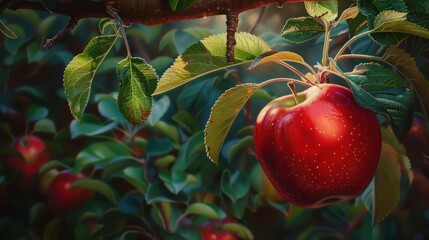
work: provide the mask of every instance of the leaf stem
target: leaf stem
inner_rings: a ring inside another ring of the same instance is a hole
[[[119,16],[116,9],[111,5],[107,3],[106,4],[106,10],[110,16],[111,16],[116,19],[119,23],[119,29],[124,41],[124,43],[127,53],[127,58],[129,58],[131,57],[131,53],[127,37],[125,31],[124,23],[123,19]]]
[[[371,60],[381,62],[387,65],[396,71],[401,74],[404,79],[408,79],[408,77],[394,65],[386,61],[381,57],[371,56],[372,55],[358,54],[345,54],[338,56],[337,60],[348,59],[353,59],[358,58]]]
[[[329,56],[330,40],[331,30],[333,25],[331,24],[333,23],[324,20],[323,21],[325,28],[325,33],[323,50],[322,57],[322,65],[324,66],[328,66],[329,64]]]
[[[336,56],[335,55],[334,60],[336,60],[342,55],[349,45],[355,41],[356,40],[373,32],[373,30],[368,30],[370,31],[366,31],[354,36],[347,41],[341,48],[338,52]]]
[[[306,87],[310,87],[315,85],[316,84],[308,83],[295,79],[291,78],[273,78],[259,84],[260,86],[264,86],[272,83],[281,82],[292,82]]]
[[[311,80],[304,75],[294,67],[289,64],[279,60],[278,60],[275,62],[287,68],[303,79],[304,79],[306,83],[307,82],[311,84],[314,84]]]

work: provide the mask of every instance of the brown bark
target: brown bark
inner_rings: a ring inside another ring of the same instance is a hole
[[[198,0],[188,8],[182,11],[171,11],[168,0],[116,0],[112,7],[117,9],[120,16],[132,22],[141,23],[147,25],[153,25],[189,19],[195,19],[210,16],[227,14],[229,12],[240,13],[252,9],[272,4],[282,5],[288,2],[302,2],[302,0]],[[104,2],[99,2],[87,0],[71,0],[67,1],[58,1],[54,9],[51,9],[52,12],[69,16],[79,19],[82,18],[97,18],[110,17],[106,12]],[[25,9],[46,10],[40,3],[34,2],[28,2],[24,0],[20,0],[10,6],[11,9]]]

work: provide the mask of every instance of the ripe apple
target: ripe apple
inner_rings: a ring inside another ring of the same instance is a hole
[[[238,236],[237,238],[233,233],[225,231],[222,231],[222,226],[228,223],[232,223],[237,222],[232,218],[228,217],[220,220],[210,220],[205,222],[198,226],[200,232],[203,240],[238,240]]]
[[[381,135],[379,125],[375,113],[362,107],[355,102],[351,90],[341,86],[332,84],[320,84],[311,87],[297,95],[300,103],[296,104],[294,96],[290,95],[278,98],[266,105],[259,114],[254,129],[254,142],[256,155],[264,171],[271,182],[281,195],[289,202],[300,207],[309,208],[316,208],[349,200],[354,198],[363,192],[373,177],[379,160],[381,149]]]
[[[80,179],[84,179],[87,177],[81,173],[74,175],[69,172],[65,171],[58,174],[52,181],[49,187],[47,194],[47,198],[48,204],[53,213],[57,215],[62,216],[74,211],[81,207],[82,205],[91,200],[94,194],[92,190],[77,188],[72,188],[71,185],[75,182]]]
[[[21,153],[24,159],[14,156],[7,159],[8,166],[12,169],[22,172],[23,179],[29,180],[34,177],[39,170],[42,165],[48,161],[48,153],[45,145],[42,140],[35,136],[31,135],[25,135],[18,138],[12,143],[12,147]]]

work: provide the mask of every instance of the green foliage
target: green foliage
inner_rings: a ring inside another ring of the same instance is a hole
[[[125,239],[201,239],[199,227],[208,220],[230,218],[234,221],[215,227],[220,231],[227,231],[242,239],[313,239],[343,237],[354,239],[385,238],[410,238],[416,235],[428,234],[424,194],[415,189],[408,191],[413,177],[411,166],[414,160],[401,143],[408,131],[415,110],[429,114],[429,83],[423,63],[424,49],[412,53],[398,47],[407,47],[408,35],[416,35],[424,44],[428,37],[428,1],[405,1],[359,0],[357,5],[339,13],[337,1],[305,2],[309,17],[288,18],[280,33],[270,33],[276,23],[270,19],[273,9],[268,8],[257,29],[261,37],[242,32],[236,34],[235,63],[226,63],[226,35],[223,26],[207,19],[198,27],[191,21],[154,26],[134,25],[126,30],[130,51],[125,59],[118,54],[127,49],[116,41],[122,34],[117,20],[103,19],[99,22],[84,20],[68,35],[47,52],[41,48],[41,43],[62,28],[67,19],[29,11],[2,13],[1,31],[8,36],[19,36],[14,40],[4,37],[1,50],[0,84],[5,92],[0,95],[0,154],[23,157],[10,146],[10,135],[34,134],[42,138],[50,152],[50,161],[40,168],[30,189],[21,191],[19,174],[0,163],[0,234],[3,238],[90,239],[110,238]],[[312,210],[295,208],[284,202],[275,202],[264,195],[261,169],[253,153],[253,124],[260,109],[271,100],[289,92],[286,83],[295,82],[298,91],[318,81],[321,73],[328,73],[332,82],[349,85],[358,103],[385,116],[389,123],[380,118],[381,125],[390,126],[392,130],[383,129],[383,151],[375,177],[364,193],[354,201]],[[88,176],[71,186],[95,190],[95,198],[72,213],[60,218],[53,215],[39,186],[51,171],[65,169]],[[328,56],[345,47],[329,66],[315,65],[322,50],[324,33],[331,33]],[[171,12],[179,12],[191,6],[195,1],[169,0]],[[368,35],[359,54],[345,54],[347,48]],[[378,53],[364,47],[375,42],[384,45],[394,45],[385,51],[380,46]],[[288,66],[301,79],[292,79],[290,73],[273,65]],[[417,203],[406,195],[414,191],[421,194]],[[67,100],[75,120],[69,117],[64,106]],[[82,53],[73,58],[74,52],[89,41]],[[363,222],[347,234],[347,225]],[[64,65],[64,86],[55,85],[61,77]],[[15,188],[4,196],[2,191],[5,186]],[[345,40],[347,27],[352,40]],[[39,1],[48,6],[56,1]],[[240,64],[251,63],[247,70]],[[267,84],[277,82],[276,87]]]

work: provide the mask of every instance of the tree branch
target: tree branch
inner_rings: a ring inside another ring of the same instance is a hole
[[[136,23],[141,23],[147,25],[153,25],[189,19],[195,19],[217,15],[223,15],[231,12],[240,13],[252,9],[261,7],[275,3],[276,4],[291,2],[301,2],[304,0],[212,0],[197,0],[188,8],[182,11],[172,11],[167,0],[117,0],[113,3],[113,7],[118,10],[118,14],[123,18]],[[70,0],[68,1],[58,1],[54,8],[50,9],[52,12],[65,15],[79,19],[84,18],[110,18],[105,9],[105,3],[86,0]],[[11,10],[24,9],[31,9],[35,10],[48,11],[44,6],[36,2],[29,2],[25,0],[19,0],[10,6]]]

